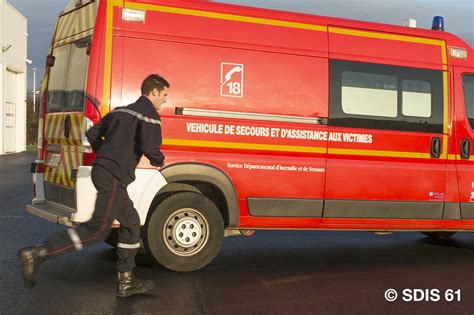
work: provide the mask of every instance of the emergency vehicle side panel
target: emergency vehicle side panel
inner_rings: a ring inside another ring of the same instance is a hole
[[[317,186],[305,176],[282,177],[290,191],[296,192],[293,196],[275,194],[275,191],[284,191],[280,177],[271,177],[269,169],[259,169],[260,173],[250,179],[236,171],[241,163],[235,163],[236,169],[225,169],[231,159],[256,164],[266,160],[284,165],[290,161],[316,161],[314,170],[323,169],[326,177],[325,158],[328,147],[323,137],[313,144],[303,139],[273,139],[268,143],[256,135],[246,136],[246,142],[236,142],[237,135],[219,134],[220,124],[224,130],[236,121],[245,131],[246,127],[285,127],[316,132],[317,135],[331,131],[353,134],[362,133],[355,136],[358,139],[367,139],[366,129],[281,122],[239,120],[231,117],[208,117],[182,115],[175,107],[218,111],[223,109],[247,113],[255,102],[243,103],[249,95],[248,88],[244,84],[243,97],[214,102],[214,92],[203,95],[200,90],[212,91],[211,84],[201,84],[195,81],[215,75],[214,69],[209,73],[209,62],[219,55],[214,52],[232,50],[227,56],[238,56],[244,60],[246,55],[260,54],[258,69],[269,68],[271,79],[279,78],[278,68],[297,58],[300,61],[306,58],[317,60],[317,67],[311,67],[311,62],[296,62],[299,66],[306,65],[302,75],[295,78],[306,82],[302,86],[306,93],[301,93],[302,112],[295,111],[299,107],[277,105],[270,109],[260,100],[267,98],[276,104],[280,94],[274,96],[257,97],[258,112],[268,115],[282,114],[301,117],[326,118],[328,116],[328,60],[315,58],[329,55],[332,59],[344,59],[358,62],[389,64],[393,66],[422,68],[440,71],[447,69],[446,45],[442,39],[430,39],[436,37],[427,31],[406,29],[412,35],[404,35],[405,29],[394,27],[394,34],[353,28],[363,33],[340,31],[326,32],[324,25],[328,25],[329,18],[309,18],[308,16],[298,16],[298,21],[308,25],[279,23],[297,15],[272,12],[270,21],[246,19],[245,14],[252,15],[248,9],[233,12],[230,7],[216,5],[216,9],[229,15],[205,12],[212,4],[197,4],[188,10],[171,10],[172,4],[164,1],[166,8],[148,4],[148,1],[126,2],[124,6],[147,10],[145,23],[130,23],[121,21],[121,3],[108,1],[103,10],[109,13],[103,23],[107,25],[104,43],[104,66],[98,71],[104,75],[102,105],[109,105],[110,81],[113,91],[120,80],[114,81],[109,67],[121,68],[124,74],[122,87],[122,105],[135,101],[135,93],[144,76],[155,71],[170,79],[173,91],[167,107],[163,110],[164,150],[170,164],[192,161],[205,163],[221,169],[232,181],[239,196],[240,227],[281,228],[390,229],[422,229],[457,228],[455,192],[445,187],[453,182],[453,167],[450,168],[446,182],[446,164],[444,161],[453,153],[448,151],[448,81],[443,73],[443,125],[441,131],[373,130],[373,137],[384,141],[374,143],[380,146],[375,151],[391,150],[384,147],[383,143],[397,139],[396,152],[403,154],[399,156],[360,154],[361,151],[367,151],[366,142],[349,142],[347,147],[338,147],[336,141],[331,148],[333,155],[339,159],[353,160],[375,174],[369,167],[377,158],[380,164],[392,163],[392,170],[404,170],[407,167],[416,175],[428,175],[422,186],[433,193],[433,197],[444,200],[415,200],[424,193],[413,192],[413,200],[395,200],[404,202],[427,203],[436,214],[432,216],[440,219],[326,218],[322,226],[319,218],[259,217],[250,215],[249,206],[255,205],[258,213],[262,203],[279,199],[285,203],[289,199],[301,205],[301,199],[316,201],[325,196],[313,187]],[[441,137],[442,158],[427,158],[427,144],[431,147],[433,137]],[[307,80],[305,70],[324,69],[322,75],[313,81]],[[112,40],[113,34],[123,37],[123,56],[112,57],[112,51],[121,46],[120,40]],[[249,91],[267,90],[274,85],[256,84]],[[245,84],[249,74],[249,66],[240,67],[244,75],[236,78],[243,78]],[[327,35],[334,41],[334,50],[327,53]],[[425,163],[416,172],[413,166],[419,162],[412,162],[415,156]],[[187,25],[188,18],[193,20],[192,36],[189,36],[190,30],[179,27]],[[245,196],[241,191],[267,192],[256,196]],[[305,41],[307,33],[314,38],[324,38],[324,41]],[[251,34],[248,41],[240,31],[242,26],[250,31],[244,34]],[[215,130],[210,135],[187,130]],[[271,35],[283,30],[283,41]],[[333,26],[340,29],[349,29],[349,22],[340,21],[344,27]],[[311,187],[310,194],[297,195],[303,193],[303,187]],[[416,148],[411,147],[409,137],[421,146]],[[334,154],[337,150],[349,150],[351,154]],[[176,52],[181,53],[181,61],[172,58]],[[306,92],[316,89],[314,100]],[[256,10],[256,16],[263,18],[263,10]],[[212,79],[221,83],[223,71],[220,68],[219,79]],[[318,27],[310,28],[313,32],[307,32],[307,26],[313,24]],[[291,68],[280,72],[290,71],[287,77],[293,79]],[[353,43],[356,53],[347,50]],[[287,81],[289,88],[300,86]],[[275,54],[283,58],[278,61],[272,59]],[[314,112],[306,104],[316,104]],[[115,60],[124,60],[123,68]],[[205,127],[195,124],[212,122]],[[176,20],[181,21],[174,32]],[[235,61],[228,62],[235,65],[243,65]],[[181,70],[177,74],[171,65]],[[194,125],[185,124],[189,118]],[[390,27],[385,26],[382,29],[389,32]],[[387,176],[393,176],[392,171],[387,171]],[[206,64],[202,69],[196,63]],[[210,38],[206,37],[211,25]],[[146,168],[146,161],[139,165]],[[112,24],[118,28],[112,32]],[[287,99],[293,99],[290,91]],[[272,185],[275,190],[263,186]],[[189,56],[197,57],[191,62]],[[369,27],[370,23],[359,23]],[[266,81],[260,77],[258,79],[262,83]],[[440,218],[452,219],[446,222]],[[160,17],[159,21],[150,17]],[[136,45],[128,45],[128,40]],[[366,176],[362,171],[359,177]],[[167,33],[159,31],[166,28]],[[284,43],[293,43],[291,47]],[[381,41],[378,34],[385,39]]]
[[[192,161],[214,166],[229,176],[236,187],[239,200],[252,199],[253,211],[246,206],[240,208],[240,216],[269,216],[262,211],[261,204],[278,204],[282,197],[288,203],[295,203],[301,208],[301,199],[314,200],[309,209],[278,208],[274,213],[282,217],[293,217],[292,211],[297,211],[298,216],[320,218],[324,193],[326,141],[326,127],[315,120],[311,123],[300,123],[265,121],[266,116],[250,120],[228,117],[213,117],[213,111],[226,111],[232,113],[280,114],[298,119],[307,116],[319,119],[317,104],[327,103],[327,92],[325,80],[327,73],[327,61],[319,58],[209,46],[174,43],[152,40],[125,38],[123,72],[131,74],[123,77],[123,100],[131,100],[143,77],[150,71],[156,71],[170,80],[175,94],[171,93],[168,102],[162,112],[163,140],[162,150],[166,150],[167,163],[171,164]],[[238,98],[223,96],[221,88],[222,64],[225,60],[243,66],[243,96]],[[208,110],[209,117],[169,114],[176,111],[175,107]],[[138,71],[140,62],[150,64],[150,68]],[[159,51],[158,58],[148,52]],[[193,51],[193,59],[189,59],[189,51]],[[311,89],[315,93],[306,93]],[[187,152],[184,156],[179,151]],[[139,52],[135,47],[141,47]]]
[[[473,119],[468,117],[474,117],[473,110],[474,68],[454,67],[455,105],[455,119],[454,124],[455,128],[456,158],[456,164],[459,192],[459,198],[461,206],[461,211],[462,219],[464,224],[472,224],[474,219],[474,164],[474,158],[472,155],[472,147],[474,134],[473,127]]]

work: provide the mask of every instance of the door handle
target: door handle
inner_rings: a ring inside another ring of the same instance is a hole
[[[462,159],[469,159],[471,154],[471,143],[469,139],[463,138],[465,139],[462,139],[460,147],[460,155]]]
[[[433,158],[439,158],[441,154],[441,139],[438,137],[433,137],[431,141],[430,156]]]
[[[68,140],[70,136],[70,121],[71,119],[69,115],[67,116],[66,117],[64,121],[64,135]]]

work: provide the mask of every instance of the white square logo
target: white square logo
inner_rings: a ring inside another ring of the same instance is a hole
[[[221,80],[220,95],[226,97],[238,97],[242,98],[244,89],[244,64],[240,64],[221,62]]]

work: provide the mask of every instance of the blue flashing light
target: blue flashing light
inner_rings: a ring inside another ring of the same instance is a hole
[[[433,19],[432,26],[431,30],[444,31],[444,18],[440,16],[435,16]]]

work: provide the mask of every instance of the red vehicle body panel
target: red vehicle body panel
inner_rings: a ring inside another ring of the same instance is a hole
[[[163,151],[166,156],[166,167],[183,163],[198,163],[211,166],[223,172],[231,181],[238,197],[239,215],[238,228],[283,229],[434,230],[474,230],[474,219],[448,219],[441,210],[439,217],[421,218],[348,218],[319,215],[308,217],[273,217],[252,215],[249,210],[248,198],[271,198],[417,202],[435,205],[469,203],[474,172],[474,159],[460,160],[459,145],[461,138],[473,138],[474,134],[467,124],[461,78],[462,72],[474,73],[472,51],[466,43],[449,33],[355,21],[197,1],[138,0],[134,1],[100,0],[91,51],[86,93],[97,101],[102,116],[115,107],[136,101],[142,79],[151,73],[160,73],[171,83],[170,96],[161,112],[163,131]],[[330,88],[330,60],[342,60],[434,70],[443,75],[444,99],[443,131],[436,133],[427,133],[357,128],[233,118],[188,116],[176,114],[177,108],[264,114],[327,120],[329,116]],[[244,65],[243,75],[243,97],[222,97],[222,62]],[[122,8],[147,10],[145,23],[122,21]],[[447,47],[460,47],[468,50],[468,58],[464,60],[449,58]],[[433,136],[441,139],[442,153],[439,159],[430,158],[430,147]],[[96,122],[101,118],[89,101],[85,109],[85,116]],[[320,136],[319,140],[299,139],[290,135],[297,130]],[[87,165],[93,161],[93,154],[84,154],[83,161]],[[147,160],[142,160],[139,167],[149,168]],[[251,169],[251,165],[265,166],[270,169]],[[351,141],[351,137],[359,137],[363,140]]]

